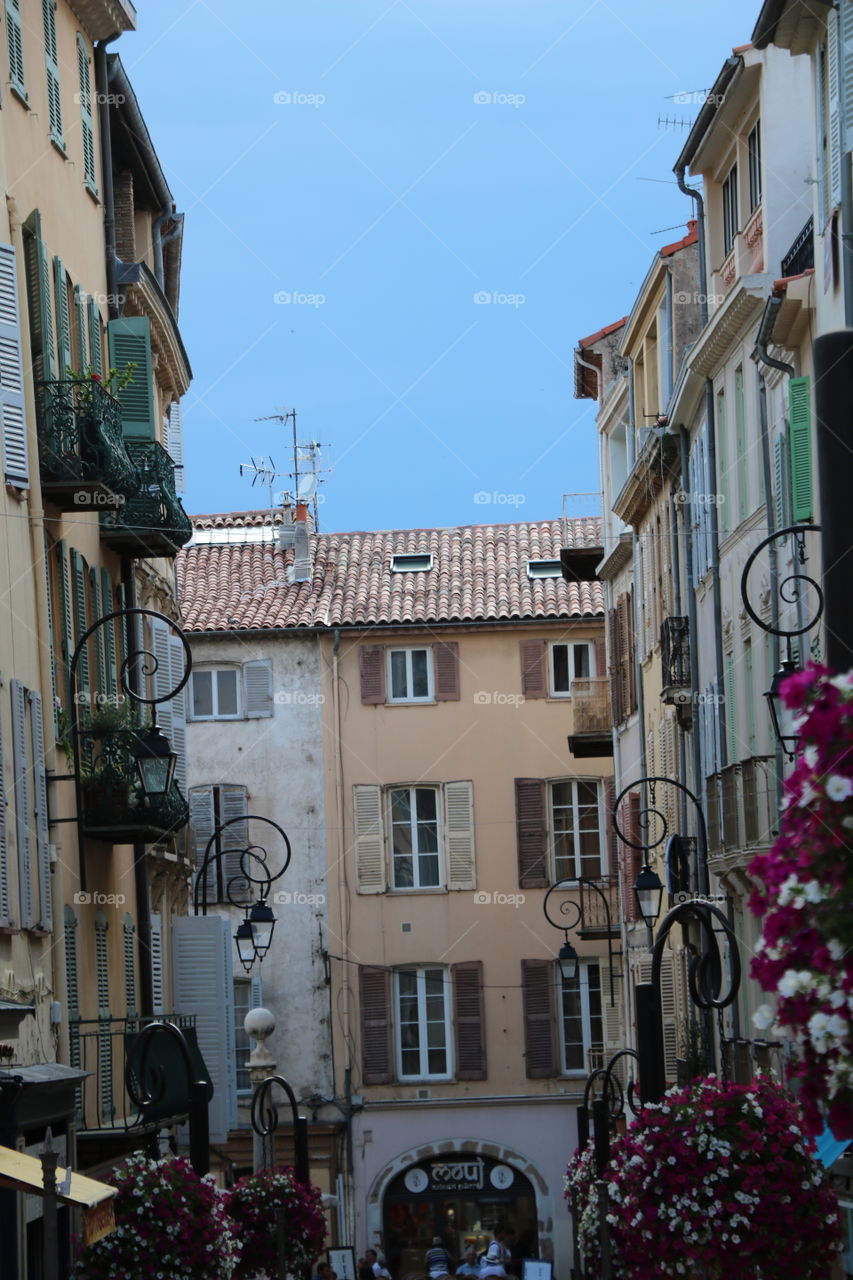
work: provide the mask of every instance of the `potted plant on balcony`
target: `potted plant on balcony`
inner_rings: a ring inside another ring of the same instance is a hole
[[[318,1187],[297,1181],[293,1168],[278,1167],[242,1177],[226,1195],[226,1210],[241,1241],[242,1251],[235,1273],[235,1280],[253,1280],[257,1277],[279,1274],[277,1255],[276,1211],[281,1210],[284,1216],[286,1237],[286,1268],[289,1274],[296,1275],[313,1264],[319,1255],[326,1235],[326,1225]]]

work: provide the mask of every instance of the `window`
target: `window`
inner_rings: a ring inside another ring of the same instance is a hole
[[[392,789],[389,796],[390,824],[392,847],[392,882],[394,888],[427,888],[440,886],[440,870],[438,808],[438,793],[435,788],[408,787]]]
[[[200,903],[231,901],[236,905],[251,899],[250,887],[240,856],[250,842],[249,824],[236,820],[248,815],[248,792],[246,787],[238,784],[199,785],[189,789],[190,829],[190,845],[197,874],[200,870],[210,849],[203,885],[193,886]],[[210,843],[218,830],[216,841]]]
[[[753,212],[761,201],[762,193],[761,158],[761,144],[760,121],[757,121],[747,138],[749,193],[749,212]]]
[[[437,967],[402,970],[395,973],[395,999],[398,1024],[398,1079],[446,1079],[452,1074],[450,1048],[449,1001],[449,979],[446,969]]]
[[[739,227],[737,181],[738,183],[737,164],[734,164],[723,183],[722,190],[723,218],[723,252],[724,258],[728,255],[734,244],[734,239]]]
[[[561,643],[553,643],[550,647],[550,692],[552,696],[571,696],[571,681],[582,678],[588,678],[596,674],[595,670],[593,646],[588,643]]]
[[[542,559],[540,560],[529,560],[527,567],[527,576],[532,579],[539,578],[562,578],[562,569],[560,559]]]
[[[259,1007],[262,1003],[260,977],[251,978],[235,978],[233,984],[234,1020],[234,1044],[236,1088],[238,1094],[249,1094],[253,1091],[248,1068],[248,1060],[255,1043],[245,1032],[244,1023],[246,1015],[251,1009]]]
[[[64,153],[65,147],[63,131],[56,29],[55,5],[54,0],[42,0],[47,86],[49,124],[51,141]]]
[[[581,961],[578,966],[578,974],[571,983],[558,976],[561,993],[560,1032],[562,1051],[562,1069],[567,1074],[587,1074],[591,1067],[590,1054],[604,1050],[604,1026],[602,1010],[601,977],[599,964],[595,961]]]
[[[550,785],[550,840],[555,881],[578,876],[595,880],[605,874],[600,810],[599,785],[595,780],[572,780],[553,781]]]
[[[20,0],[7,0],[5,5],[8,46],[10,87],[25,103],[27,99],[25,84],[21,15],[20,10]]]
[[[194,720],[229,719],[240,719],[239,674],[237,668],[209,668],[211,669],[194,670],[191,677],[191,715]]]
[[[391,572],[412,572],[429,571],[433,564],[433,558],[431,553],[392,555],[391,561]]]
[[[430,648],[392,648],[387,651],[389,702],[424,702],[433,700],[431,652]]]
[[[81,128],[84,166],[84,182],[87,189],[92,195],[97,196],[97,189],[95,177],[95,152],[91,92],[90,61],[88,48],[82,35],[78,32],[77,39],[78,73],[79,83],[79,100],[81,112]]]

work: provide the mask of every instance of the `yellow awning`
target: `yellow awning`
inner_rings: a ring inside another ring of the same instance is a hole
[[[41,1160],[36,1157],[30,1156],[11,1148],[0,1146],[0,1184],[26,1193],[40,1195],[44,1192]],[[68,1191],[59,1195],[59,1200],[63,1203],[85,1208],[93,1208],[115,1197],[116,1188],[72,1171],[70,1185]],[[64,1181],[66,1170],[61,1167],[57,1169],[57,1182]]]

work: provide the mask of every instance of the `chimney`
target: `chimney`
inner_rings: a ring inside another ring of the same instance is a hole
[[[293,522],[293,514],[291,506],[288,504],[283,506],[281,523],[278,527],[278,545],[281,550],[286,550],[295,546],[295,532]]]
[[[308,507],[307,503],[297,501],[293,515],[294,547],[293,581],[298,583],[310,581],[311,568],[308,527]]]

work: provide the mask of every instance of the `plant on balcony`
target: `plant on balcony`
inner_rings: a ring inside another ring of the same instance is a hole
[[[660,1104],[645,1106],[613,1145],[605,1176],[609,1193],[609,1221],[614,1280],[652,1280],[677,1276],[719,1280],[824,1280],[840,1247],[840,1223],[836,1197],[802,1133],[802,1117],[795,1102],[771,1078],[759,1076],[749,1085],[728,1085],[711,1076],[669,1091]],[[588,1260],[599,1258],[598,1208],[593,1145],[589,1144],[569,1165],[565,1182],[567,1198],[576,1193],[579,1238]]]
[[[776,1009],[765,1004],[754,1016],[759,1029],[793,1034],[799,1054],[792,1071],[801,1081],[800,1096],[809,1133],[820,1133],[827,1120],[837,1138],[853,1138],[853,671],[837,676],[813,663],[784,682],[781,691],[787,705],[799,714],[801,755],[785,786],[786,793],[778,837],[770,851],[753,858],[749,871],[764,886],[756,889],[750,902],[754,913],[765,918],[751,973],[776,999]]]
[[[319,1191],[315,1186],[298,1182],[292,1169],[283,1166],[240,1178],[226,1196],[226,1206],[242,1245],[241,1256],[235,1272],[235,1280],[252,1280],[256,1277],[278,1274],[275,1210],[283,1209],[286,1225],[286,1269],[292,1275],[312,1265],[319,1255],[326,1235],[326,1226]]]
[[[135,362],[130,362],[121,370],[111,366],[106,376],[102,376],[90,365],[81,371],[69,371],[68,376],[70,381],[80,385],[83,389],[83,398],[91,405],[97,392],[95,388],[100,387],[110,395],[115,396],[133,382],[137,366]]]
[[[72,1273],[76,1280],[156,1280],[157,1276],[173,1280],[230,1280],[241,1249],[224,1205],[224,1198],[217,1191],[211,1176],[202,1179],[184,1158],[153,1160],[137,1152],[118,1165],[109,1178],[118,1191],[115,1201],[116,1231],[80,1252]]]

